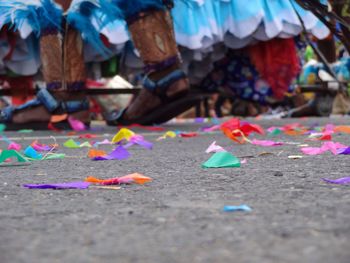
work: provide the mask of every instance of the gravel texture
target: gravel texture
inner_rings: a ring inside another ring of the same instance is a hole
[[[119,262],[160,262],[171,263],[222,262],[249,263],[253,262],[302,263],[350,263],[350,186],[329,185],[321,181],[322,177],[333,178],[349,176],[349,156],[335,156],[329,153],[319,156],[306,156],[296,160],[288,159],[288,155],[302,155],[297,145],[288,145],[270,148],[235,144],[219,133],[201,135],[194,138],[178,138],[155,142],[153,151],[149,151],[135,147],[130,150],[133,157],[123,161],[94,162],[85,157],[87,149],[72,150],[61,147],[59,151],[68,154],[66,159],[36,162],[29,166],[17,167],[0,167],[0,263],[25,262]],[[27,183],[69,182],[83,179],[89,175],[106,178],[124,175],[137,172],[153,178],[153,182],[143,186],[134,185],[123,186],[121,190],[28,190],[21,186]],[[200,165],[211,156],[204,152],[213,140],[239,157],[253,155],[257,158],[247,158],[247,163],[240,168],[218,169],[203,169]],[[247,204],[254,210],[250,213],[224,213],[223,206]],[[309,119],[301,121],[305,124],[326,123],[350,124],[350,119]],[[295,137],[277,136],[272,139],[317,146],[320,142],[305,142],[305,137]],[[36,132],[31,134],[24,134],[18,142],[25,146],[32,141],[28,136],[41,138],[53,134],[49,132]],[[257,121],[265,127],[281,125],[301,120]],[[198,125],[188,124],[179,124],[166,127],[172,130],[197,130]],[[333,140],[350,145],[350,135],[336,135]],[[159,135],[146,132],[146,139],[154,141]],[[110,128],[103,132],[113,134],[115,129]],[[19,137],[18,133],[7,133],[11,137]],[[57,142],[61,144],[67,139],[59,138]],[[257,156],[264,151],[274,153]],[[107,150],[112,150],[111,146],[103,146]],[[53,141],[43,139],[47,143]]]

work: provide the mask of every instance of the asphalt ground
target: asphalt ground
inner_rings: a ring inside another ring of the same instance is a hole
[[[154,142],[154,149],[149,151],[138,147],[132,147],[130,151],[132,155],[128,160],[94,162],[86,157],[87,149],[68,149],[60,146],[58,152],[67,154],[66,159],[34,162],[29,166],[0,167],[0,263],[25,262],[167,262],[193,262],[240,262],[350,263],[350,186],[329,185],[323,182],[321,178],[336,178],[349,176],[350,156],[335,156],[329,153],[318,156],[306,156],[297,160],[288,159],[288,155],[301,155],[298,145],[285,145],[271,148],[255,146],[249,144],[239,145],[232,142],[219,132],[211,133],[200,133],[198,137],[169,139],[156,142],[160,134],[134,129],[145,136],[147,140]],[[22,184],[35,183],[53,183],[83,180],[88,175],[104,178],[120,176],[137,172],[153,178],[153,182],[143,186],[135,185],[122,186],[120,190],[89,189],[85,190],[31,190],[23,188]],[[211,156],[204,151],[214,140],[238,157],[254,156],[239,168],[217,169],[203,169],[200,165]],[[53,143],[52,135],[61,146],[68,137],[50,132],[35,132],[26,134],[5,133],[9,137],[26,147],[35,137],[43,143]],[[350,118],[332,119],[279,120],[253,121],[266,127],[283,125],[287,123],[298,122],[308,125],[332,123],[350,125]],[[306,136],[295,137],[280,135],[272,140],[320,146],[319,142],[305,142]],[[187,123],[166,125],[167,130],[195,131],[204,124]],[[222,211],[224,206],[246,204],[252,208],[252,212],[227,213]],[[111,138],[116,128],[104,128],[94,132],[103,138]],[[350,146],[350,135],[336,135],[333,140]],[[112,150],[112,146],[102,146],[106,151]],[[274,153],[258,156],[264,152]],[[7,145],[2,141],[1,149]]]

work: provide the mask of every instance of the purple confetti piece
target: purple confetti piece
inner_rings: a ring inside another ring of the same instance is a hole
[[[343,185],[350,184],[350,177],[346,177],[337,179],[334,180],[330,179],[322,178],[322,180],[328,183]]]
[[[205,122],[205,118],[198,117],[197,119],[196,117],[194,122],[197,123],[204,123]]]
[[[138,135],[139,136],[133,136],[130,140],[130,141],[136,143],[134,144],[138,144],[138,145],[147,149],[151,149],[153,148],[153,144],[150,142],[146,141],[143,137]]]
[[[92,184],[88,182],[69,182],[71,183],[66,183],[48,184],[26,184],[22,186],[31,189],[58,189],[56,190],[63,189],[86,189]]]
[[[96,161],[111,160],[121,160],[126,159],[130,157],[130,153],[122,146],[120,145],[112,152],[105,156],[97,157],[93,158],[92,160]]]
[[[349,155],[350,153],[350,147],[346,148],[343,148],[339,149],[337,153],[343,155]]]

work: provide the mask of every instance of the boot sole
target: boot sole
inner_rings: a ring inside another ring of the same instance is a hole
[[[191,108],[202,101],[203,99],[208,98],[211,94],[199,93],[195,93],[191,92],[185,96],[172,102],[168,103],[164,103],[145,116],[141,118],[128,120],[123,120],[123,117],[117,121],[110,122],[106,123],[111,126],[122,125],[129,125],[133,124],[150,125],[160,124],[164,123],[168,121]]]

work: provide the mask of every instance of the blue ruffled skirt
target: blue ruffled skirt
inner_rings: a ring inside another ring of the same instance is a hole
[[[185,65],[189,66],[193,61],[214,60],[223,56],[226,47],[236,49],[261,41],[265,41],[276,37],[291,38],[301,33],[302,27],[296,12],[300,14],[307,30],[319,38],[324,38],[329,34],[329,30],[311,13],[304,10],[292,0],[251,0],[247,1],[239,0],[175,0],[175,6],[171,11],[173,18],[177,43],[182,47]],[[126,42],[131,39],[125,21],[118,17],[118,7],[114,6],[114,10],[109,10],[108,6],[112,7],[108,0],[74,0],[68,13],[76,24],[77,29],[81,31],[86,43],[85,57],[89,61],[98,61],[104,58],[100,54],[100,46],[96,45],[96,32],[105,35],[109,41],[113,45],[112,49],[114,53],[121,52]],[[22,22],[16,25],[22,39],[27,39],[30,35],[37,34],[39,25],[29,19],[22,19]],[[18,1],[14,0],[0,0],[0,27],[5,23],[11,23],[11,16],[6,15],[4,6],[12,6],[8,3],[34,4],[41,5],[39,0]],[[84,17],[78,12],[80,5],[91,3],[95,8],[91,8],[89,15]],[[12,68],[17,73],[21,74],[22,68]],[[98,8],[99,3],[104,8]],[[48,2],[50,0],[42,0]]]

